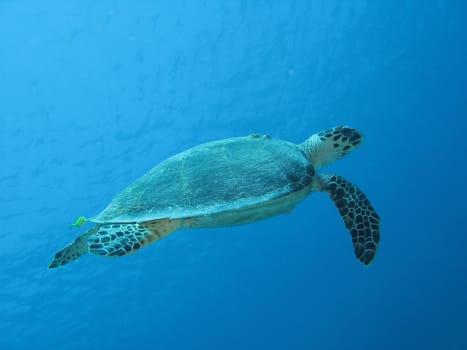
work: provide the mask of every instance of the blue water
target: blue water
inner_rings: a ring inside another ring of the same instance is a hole
[[[466,196],[467,71],[466,6],[464,1],[345,1],[329,0],[297,1],[24,1],[2,0],[0,6],[0,349],[467,349],[467,241]],[[98,214],[118,192],[163,159],[202,142],[257,132],[300,143],[315,132],[343,123],[359,129],[367,136],[362,148],[324,170],[343,175],[364,190],[383,219],[381,244],[375,262],[367,268],[354,258],[350,237],[329,197],[316,192],[291,213],[247,226],[177,232],[132,256],[108,259],[88,255],[58,270],[46,269],[54,254],[85,230],[67,228],[77,216]]]

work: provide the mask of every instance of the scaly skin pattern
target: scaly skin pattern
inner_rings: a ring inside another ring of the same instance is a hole
[[[101,225],[96,233],[87,239],[90,253],[97,255],[113,257],[120,256],[135,252],[141,248],[162,238],[173,232],[181,226],[181,220],[171,220],[167,219],[153,222],[141,223],[133,223],[107,224]]]
[[[380,239],[380,218],[364,193],[357,187],[342,177],[334,174],[321,174],[319,177],[321,184],[321,190],[328,193],[339,211],[346,227],[349,231],[352,237],[355,255],[363,264],[368,265],[373,261],[377,250]]]

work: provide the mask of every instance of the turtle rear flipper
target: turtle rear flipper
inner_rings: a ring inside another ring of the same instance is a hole
[[[120,223],[102,224],[97,231],[87,239],[88,248],[90,253],[101,256],[116,257],[121,256],[135,252],[141,248],[162,238],[173,232],[180,227],[180,220],[173,220],[165,219],[146,223]]]
[[[79,237],[56,254],[53,259],[49,265],[49,269],[57,268],[65,265],[79,258],[88,252],[88,248],[87,239],[94,234],[99,230],[100,225],[97,225]]]
[[[369,265],[374,259],[380,239],[380,219],[378,215],[363,192],[357,187],[342,177],[332,174],[323,174],[319,176],[320,190],[328,193],[338,209],[347,229],[351,234],[356,257],[365,265]]]

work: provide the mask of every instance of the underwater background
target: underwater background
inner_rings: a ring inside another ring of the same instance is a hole
[[[367,1],[361,0],[257,1],[108,1],[0,0],[0,349],[467,349],[467,239],[466,198],[467,48],[466,1]],[[354,256],[350,236],[328,195],[315,192],[291,213],[246,226],[179,231],[133,255],[113,260],[89,255],[58,270],[46,269],[53,255],[89,227],[70,230],[68,224],[80,215],[91,216],[100,212],[117,193],[162,160],[199,143],[256,132],[299,143],[315,133],[340,124],[357,128],[367,137],[359,150],[324,169],[344,176],[366,192],[382,219],[380,247],[374,263],[366,268]]]

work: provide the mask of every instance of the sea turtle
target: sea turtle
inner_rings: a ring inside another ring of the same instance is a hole
[[[310,194],[315,191],[327,192],[338,209],[346,227],[350,231],[356,257],[365,265],[370,264],[374,258],[380,238],[380,218],[363,192],[341,176],[330,174],[317,174],[317,170],[346,155],[361,144],[363,137],[357,130],[346,126],[340,126],[317,133],[301,144],[295,144],[265,135],[253,134],[249,136],[225,139],[202,144],[175,155],[156,166],[117,195],[101,213],[89,220],[96,225],[56,254],[48,268],[57,268],[77,259],[87,252],[100,256],[117,257],[131,253],[180,229],[214,227],[251,223],[290,211]],[[75,226],[84,223],[83,218],[79,218]]]

